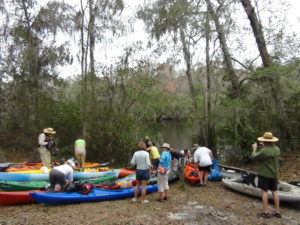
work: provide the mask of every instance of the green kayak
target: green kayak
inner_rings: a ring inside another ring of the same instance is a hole
[[[45,189],[49,184],[49,182],[47,181],[32,181],[24,182],[10,181],[6,181],[0,180],[0,190],[3,191],[21,191],[36,190]],[[117,177],[113,176],[108,176],[110,177],[100,177],[96,178],[86,179],[80,180],[83,182],[89,183],[90,184],[98,184],[107,181],[113,180]]]

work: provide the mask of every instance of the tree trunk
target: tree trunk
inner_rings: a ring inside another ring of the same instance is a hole
[[[281,142],[284,147],[290,146],[293,150],[293,144],[291,140],[292,138],[291,132],[289,128],[286,124],[287,119],[288,119],[283,100],[283,94],[281,90],[281,86],[280,81],[278,76],[272,76],[269,80],[273,99],[275,104],[276,111],[278,115],[279,121],[280,132]],[[257,45],[263,64],[265,68],[272,66],[272,60],[268,52],[262,29],[261,21],[259,21],[253,6],[251,4],[250,0],[240,0],[247,15],[250,22],[251,27],[256,40]]]
[[[95,78],[94,80],[95,74],[95,61],[94,57],[95,41],[94,31],[95,21],[95,15],[94,0],[89,0],[89,24],[88,28],[89,40],[89,50],[90,64],[90,68],[89,72],[91,85],[92,89],[92,94],[94,94],[94,84]]]
[[[214,126],[211,120],[211,76],[210,57],[210,30],[211,32],[210,25],[210,20],[209,13],[207,13],[206,18],[205,28],[206,48],[206,64],[207,84],[207,94],[206,105],[207,125],[207,142],[208,148],[210,148],[213,152],[215,157],[216,156],[217,156],[215,147],[214,136]]]
[[[86,103],[87,99],[87,83],[86,62],[85,57],[86,59],[86,52],[85,54],[86,48],[85,50],[84,31],[84,19],[85,13],[82,0],[80,1],[81,5],[81,25],[80,29],[81,39],[81,67],[82,87],[81,99],[82,103],[82,134],[85,140],[87,136],[87,107]]]
[[[232,61],[228,46],[226,41],[225,34],[224,30],[214,9],[210,0],[206,0],[207,5],[209,12],[211,15],[214,21],[218,35],[218,36],[223,53],[224,57],[224,59],[227,69],[229,77],[231,83],[235,98],[240,98],[241,95],[240,90],[239,84],[238,77],[235,72]]]
[[[190,89],[190,92],[192,97],[194,108],[196,112],[198,111],[197,108],[198,110],[196,99],[195,89],[193,83],[191,69],[191,56],[188,44],[185,39],[185,35],[183,30],[181,28],[180,31],[180,36],[183,47],[183,53],[186,65],[186,76],[187,76]]]
[[[254,8],[251,4],[250,0],[240,0],[247,15],[250,22],[253,33],[255,37],[258,48],[264,67],[267,67],[271,65],[272,63],[272,61],[269,54],[267,49],[266,44],[263,33],[261,24],[256,15]]]

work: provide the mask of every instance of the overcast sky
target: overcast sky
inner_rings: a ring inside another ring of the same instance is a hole
[[[146,46],[149,40],[148,34],[144,31],[145,27],[142,21],[137,20],[134,24],[134,32],[117,38],[110,36],[115,40],[111,42],[96,43],[96,64],[100,63],[108,67],[116,64],[121,56],[124,55],[124,50],[126,47],[131,46],[139,40],[143,43],[144,50],[136,53],[135,57],[138,58],[144,56],[151,56],[152,49],[146,49]],[[285,2],[290,4],[290,7],[287,12],[283,11],[286,7],[279,4],[283,0],[258,0],[259,7],[261,11],[260,15],[262,19],[264,28],[268,25],[268,18],[271,14],[277,16],[279,18],[286,14],[287,18],[287,24],[288,28],[287,31],[296,32],[300,37],[300,18],[299,14],[300,10],[300,0],[286,0]],[[241,52],[233,52],[237,55],[243,54],[254,58],[258,55],[253,34],[249,33],[244,35],[240,34],[232,35],[231,42],[235,43],[235,38],[247,43],[248,46],[254,46],[252,47],[247,47],[246,51],[241,49]],[[71,42],[72,53],[75,57],[74,64],[60,69],[60,75],[63,77],[73,76],[80,73],[80,66],[75,55],[79,53],[78,40]],[[145,0],[125,0],[125,8],[121,15],[123,22],[133,18],[138,6],[144,3]],[[235,16],[239,23],[249,25],[246,15],[240,8],[237,12]],[[156,55],[151,58],[158,63],[164,63],[173,53],[171,52],[165,52],[164,56],[159,57]],[[194,57],[198,59],[203,59],[204,55],[197,55],[197,53],[204,47],[199,45]],[[73,4],[75,8],[79,6],[79,0],[66,0],[64,1]],[[270,1],[272,4],[272,13],[268,12]],[[176,68],[183,68],[185,64],[179,64]],[[179,51],[180,57],[183,54]],[[172,48],[172,43],[169,47]]]

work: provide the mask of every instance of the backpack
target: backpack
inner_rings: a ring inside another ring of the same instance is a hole
[[[91,191],[92,187],[92,185],[80,182],[81,181],[76,181],[71,183],[67,186],[65,191],[68,192],[77,192],[83,194],[87,194]]]

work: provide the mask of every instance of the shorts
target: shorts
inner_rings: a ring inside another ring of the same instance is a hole
[[[200,166],[198,167],[199,171],[205,171],[210,172],[211,170],[211,166],[213,165],[211,165],[202,167]]]
[[[160,159],[158,158],[151,160],[151,162],[153,166],[153,170],[157,170],[157,169],[159,165]]]
[[[150,178],[150,170],[148,169],[146,170],[136,170],[136,180],[139,181],[148,181]]]
[[[262,176],[258,175],[258,188],[259,188],[264,191],[268,191],[268,190],[272,191],[276,191],[277,189],[277,179],[269,178]]]
[[[169,171],[165,174],[162,174],[158,173],[157,185],[158,187],[158,192],[164,192],[164,191],[169,189],[169,185],[168,181]]]
[[[56,184],[59,184],[61,188],[62,191],[64,191],[64,187],[65,189],[67,183],[66,179],[66,175],[60,171],[53,169],[52,169],[49,175],[49,180],[50,186],[47,192],[54,192],[54,187],[55,189]]]

